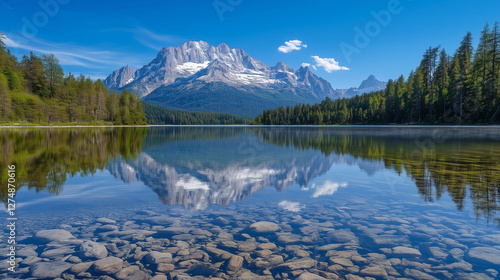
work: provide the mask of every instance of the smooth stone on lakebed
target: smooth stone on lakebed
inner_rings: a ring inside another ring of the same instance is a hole
[[[71,267],[70,271],[75,274],[79,274],[79,273],[87,271],[91,266],[92,266],[93,262],[84,262],[86,263],[81,263],[75,264]]]
[[[230,258],[231,258],[232,254],[229,252],[216,248],[208,246],[205,246],[203,249],[210,255],[216,259],[220,261],[224,261]]]
[[[275,223],[264,221],[260,221],[262,222],[257,222],[250,225],[249,228],[252,231],[256,233],[268,233],[275,232],[281,229],[280,228],[276,223]]]
[[[227,270],[232,271],[237,271],[242,267],[243,261],[244,260],[243,257],[236,255],[234,255],[228,260],[227,265]]]
[[[370,276],[383,277],[387,277],[388,275],[384,268],[379,266],[372,266],[370,267],[365,268],[359,272],[361,273],[359,274]]]
[[[151,276],[146,273],[147,272],[141,271],[135,271],[135,272],[130,275],[130,276],[125,279],[130,280],[146,280],[150,279]]]
[[[96,221],[103,224],[116,224],[116,221],[112,220],[108,218],[98,218]]]
[[[80,255],[85,258],[94,259],[100,259],[105,258],[108,254],[106,247],[96,242],[90,241],[86,241],[80,245]]]
[[[114,231],[118,231],[118,227],[115,225],[111,224],[108,224],[100,226],[96,229],[96,231],[101,232]]]
[[[40,257],[45,258],[58,258],[63,256],[66,255],[74,253],[74,251],[72,248],[68,247],[62,247],[60,248],[59,248],[47,250],[41,253]]]
[[[273,243],[265,243],[261,244],[257,247],[263,250],[272,250],[277,248],[277,246]]]
[[[304,259],[301,259],[284,263],[278,266],[280,268],[285,268],[290,270],[305,269],[307,269],[316,266],[317,262],[318,261],[308,258]]]
[[[342,266],[346,267],[350,267],[354,266],[354,265],[350,259],[342,258],[332,258],[334,257],[330,258],[330,261],[336,264],[342,265]]]
[[[191,228],[183,227],[166,227],[168,228],[161,229],[157,232],[169,235],[178,235],[185,234],[189,233],[192,229]]]
[[[492,247],[474,247],[468,251],[467,256],[472,259],[476,261],[481,261],[496,265],[500,265],[500,250]]]
[[[303,272],[297,279],[298,280],[325,280],[327,279],[318,275],[307,272]]]
[[[341,229],[339,230],[331,231],[328,233],[328,237],[330,241],[337,243],[347,243],[353,241],[357,242],[359,240],[358,239],[352,231],[348,229]]]
[[[42,242],[46,242],[46,243],[54,241],[63,241],[76,238],[71,234],[71,233],[65,230],[59,229],[54,229],[50,230],[42,230],[37,232],[34,236],[34,238]]]
[[[172,261],[172,254],[170,253],[165,253],[153,251],[151,252],[149,252],[144,258],[147,263],[152,264],[167,263],[171,263]]]
[[[393,248],[392,249],[392,254],[398,255],[413,256],[417,257],[422,256],[421,252],[419,250],[412,248],[402,246],[398,246]]]
[[[168,280],[168,277],[165,275],[156,275],[149,280]]]
[[[97,261],[93,263],[93,268],[97,273],[104,274],[113,274],[121,270],[123,265],[123,260],[119,258],[113,257],[108,257]]]
[[[29,271],[30,269],[31,276],[37,279],[53,279],[59,277],[65,271],[71,267],[72,265],[68,263],[60,261],[55,261],[53,262],[41,262],[37,263],[30,267]]]

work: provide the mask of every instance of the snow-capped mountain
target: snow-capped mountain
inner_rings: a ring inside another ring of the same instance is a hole
[[[114,72],[103,82],[110,89],[133,91],[140,97],[157,104],[175,108],[199,111],[207,111],[237,113],[242,110],[235,111],[224,107],[216,98],[229,98],[237,105],[245,105],[246,109],[241,115],[253,115],[260,113],[263,109],[299,103],[312,103],[319,102],[326,97],[335,98],[335,92],[327,81],[318,77],[307,67],[296,70],[281,62],[272,67],[266,65],[260,61],[253,58],[241,49],[232,49],[224,43],[216,47],[202,41],[189,41],[178,47],[170,47],[161,49],[155,58],[148,64],[137,70],[133,70],[128,66]],[[182,100],[178,100],[180,93],[190,93],[183,96]],[[205,100],[208,95],[215,95],[209,100]],[[175,96],[177,101],[172,101],[171,94]],[[227,93],[219,96],[221,90]]]
[[[140,69],[134,70],[127,66],[112,73],[103,83],[110,89],[125,89],[133,90],[139,97],[145,97],[160,86],[176,85],[195,82],[212,83],[217,82],[236,87],[250,86],[265,89],[275,89],[306,90],[315,98],[333,97],[334,91],[328,82],[316,76],[306,68],[295,70],[281,61],[275,67],[270,67],[250,56],[243,49],[232,49],[224,43],[214,47],[203,41],[189,41],[178,47],[170,47],[161,49],[156,58]]]
[[[111,73],[103,82],[106,87],[116,89],[120,88],[130,83],[135,79],[135,75],[136,71],[127,65],[127,66],[124,67]]]
[[[386,88],[387,82],[379,81],[374,75],[370,75],[367,79],[362,82],[358,88],[343,89],[339,89],[335,90],[338,96],[346,98],[348,98],[352,97],[356,95],[361,95],[365,93],[369,93],[371,92],[383,90]]]

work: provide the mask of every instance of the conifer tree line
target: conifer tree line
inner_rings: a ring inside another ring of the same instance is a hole
[[[135,94],[124,90],[120,95],[114,91],[110,93],[100,80],[94,81],[83,75],[75,76],[70,73],[65,76],[58,59],[52,54],[45,54],[40,57],[32,52],[28,55],[24,55],[20,61],[6,48],[2,40],[4,34],[0,33],[0,123],[34,123],[41,124],[64,123],[93,123],[123,125],[141,125],[146,124],[146,119],[140,99]]]
[[[265,111],[254,120],[253,124],[276,125],[296,125],[311,124],[315,125],[330,124],[411,124],[416,123],[439,124],[461,124],[500,123],[500,27],[497,21],[492,27],[487,23],[480,35],[478,48],[473,49],[473,38],[470,32],[466,34],[455,53],[451,55],[440,47],[429,47],[424,53],[420,65],[406,77],[401,76],[394,80],[389,80],[385,90],[366,94],[348,99],[341,99],[333,101],[328,98],[319,104],[312,105],[302,104],[291,107],[281,107]]]
[[[249,124],[251,121],[238,116],[224,113],[201,112],[178,110],[180,109],[171,109],[159,106],[142,101],[144,110],[149,124],[154,125],[215,125],[238,124]]]

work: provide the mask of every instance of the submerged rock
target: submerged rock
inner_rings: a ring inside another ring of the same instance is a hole
[[[431,280],[437,280],[439,279],[435,277],[424,272],[414,269],[406,269],[404,273],[406,277],[412,278],[412,279]]]
[[[291,270],[303,269],[307,269],[316,266],[317,262],[318,261],[308,258],[307,259],[303,259],[287,262],[282,264],[277,267],[282,268],[283,268]]]
[[[222,261],[224,261],[230,258],[231,258],[232,254],[228,252],[214,247],[207,246],[203,248],[208,254],[217,260]]]
[[[397,246],[392,249],[392,253],[396,255],[403,256],[418,257],[422,256],[422,255],[419,250],[407,247],[401,246]]]
[[[103,224],[116,224],[116,221],[112,220],[108,218],[98,218],[96,221]]]
[[[360,271],[360,274],[370,276],[383,277],[387,277],[388,275],[384,268],[379,266],[373,266],[364,269]]]
[[[240,280],[273,280],[275,279],[271,276],[260,276],[253,273],[249,271],[246,271],[242,273],[235,279]]]
[[[147,263],[152,264],[167,263],[171,263],[172,261],[172,254],[170,253],[165,253],[153,251],[151,252],[149,252],[144,258]]]
[[[60,259],[65,255],[71,254],[75,252],[74,249],[73,249],[69,247],[63,247],[59,248],[47,250],[42,253],[41,253],[40,257],[45,258]]]
[[[347,229],[342,229],[340,230],[330,231],[328,234],[329,241],[331,242],[342,243],[346,243],[351,242],[353,241],[357,243],[358,239],[351,230]]]
[[[232,271],[237,271],[242,267],[243,261],[244,260],[243,257],[236,255],[234,255],[228,260],[227,265],[227,270]]]
[[[31,266],[29,270],[31,274],[31,276],[37,279],[54,279],[61,276],[61,274],[72,266],[71,264],[65,262],[59,261],[55,261],[53,262],[40,262],[35,264]]]
[[[500,250],[495,248],[489,247],[474,247],[468,251],[467,256],[472,259],[476,261],[481,261],[496,265],[500,265]]]
[[[51,230],[42,230],[36,233],[34,237],[36,239],[42,242],[48,243],[54,241],[63,241],[71,239],[75,239],[75,237],[69,232],[65,230],[59,229],[53,229]]]
[[[93,267],[96,272],[102,274],[113,274],[121,270],[123,265],[123,260],[115,257],[108,257],[94,262]]]
[[[71,267],[70,271],[75,274],[79,274],[79,273],[87,271],[93,264],[93,262],[86,262],[84,263],[80,263],[76,264]]]
[[[304,273],[303,273],[296,279],[299,280],[325,280],[327,279],[318,275],[307,272]]]
[[[80,253],[81,257],[91,259],[101,259],[107,257],[108,253],[106,247],[96,242],[90,241],[86,241],[80,245]]]
[[[274,223],[265,221],[260,221],[262,222],[257,222],[250,225],[249,228],[252,231],[256,233],[269,233],[278,231],[280,229],[279,225],[278,225]]]

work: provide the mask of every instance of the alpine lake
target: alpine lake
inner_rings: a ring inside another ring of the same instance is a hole
[[[0,279],[167,279],[178,280],[201,279],[238,279],[245,280],[278,279],[318,280],[327,279],[500,279],[500,126],[457,127],[391,126],[287,127],[229,126],[192,127],[155,126],[151,127],[107,128],[0,128],[0,194],[4,203],[0,274]],[[7,186],[11,173],[15,173],[15,191]],[[8,243],[13,233],[16,243]],[[9,227],[14,220],[14,233]]]

